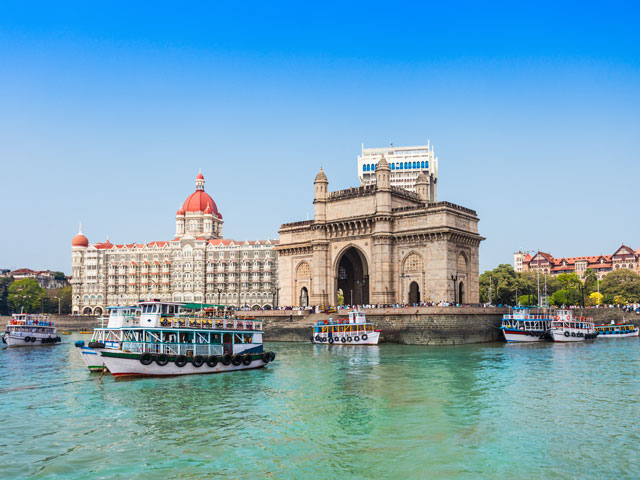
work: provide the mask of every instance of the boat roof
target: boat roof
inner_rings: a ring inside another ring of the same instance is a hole
[[[184,309],[193,309],[216,308],[224,308],[225,305],[214,304],[204,303],[194,303],[176,302],[162,301],[156,299],[143,301],[138,302],[138,305],[169,305],[180,306]]]

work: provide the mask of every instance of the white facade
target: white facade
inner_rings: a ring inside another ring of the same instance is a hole
[[[170,241],[116,245],[109,242],[90,244],[80,232],[72,241],[72,313],[102,315],[107,305],[131,305],[141,300],[152,298],[166,301],[216,303],[240,307],[265,308],[276,306],[277,259],[273,247],[278,241],[237,241],[219,238],[222,228],[222,217],[212,199],[204,194],[204,178],[198,178],[195,193],[188,197],[176,216],[177,237]]]
[[[517,272],[522,272],[523,270],[523,261],[527,254],[528,253],[521,251],[517,251],[519,252],[514,252],[514,259],[513,263],[514,271]]]
[[[403,147],[396,147],[392,146],[381,148],[362,148],[362,153],[358,157],[358,176],[363,185],[376,184],[376,176],[375,172],[378,162],[384,157],[391,169],[391,186],[415,192],[415,184],[419,174],[424,174],[432,186],[430,194],[430,202],[437,202],[438,159],[434,154],[433,148],[428,142],[427,145]]]

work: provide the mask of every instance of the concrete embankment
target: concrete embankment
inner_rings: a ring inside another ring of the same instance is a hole
[[[76,331],[83,330],[90,331],[95,327],[99,326],[99,322],[96,317],[90,316],[60,316],[54,315],[50,317],[55,324],[58,332],[65,331]],[[6,324],[12,318],[9,316],[0,316],[0,329],[4,332]]]
[[[398,309],[365,309],[368,321],[376,324],[376,328],[382,330],[381,342],[386,342],[416,345],[452,345],[489,342],[501,339],[499,328],[502,315],[507,309],[471,307],[467,308],[443,307],[413,307]],[[309,341],[313,323],[329,318],[329,314],[306,314],[296,311],[286,311],[282,312],[256,312],[256,318],[263,319],[265,334],[265,341]],[[339,315],[335,313],[331,315],[335,318],[347,316],[347,311],[341,311]]]

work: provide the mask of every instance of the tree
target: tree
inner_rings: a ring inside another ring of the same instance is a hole
[[[57,280],[65,280],[66,278],[65,274],[63,272],[57,271],[53,271],[51,273],[54,275],[54,279]]]
[[[340,306],[344,305],[344,295],[342,289],[338,289],[337,296],[337,302]]]
[[[557,280],[558,279],[562,285],[562,289],[578,289],[583,285],[579,277],[576,273],[562,273],[557,276]]]
[[[595,292],[594,292],[589,295],[588,300],[588,304],[589,306],[593,306],[602,305],[603,303],[603,297],[604,297],[601,293]]]
[[[12,278],[8,277],[0,277],[0,315],[5,315],[9,314],[8,295],[8,291],[9,287],[12,282]]]
[[[516,274],[511,265],[507,264],[502,264],[490,271],[486,271],[481,275],[479,280],[480,286],[480,301],[484,303],[489,302],[489,286],[491,281],[491,302],[494,304],[513,304],[515,300]]]
[[[60,308],[60,313],[65,314],[71,314],[72,296],[72,287],[70,286],[46,291],[47,297],[46,303],[48,307],[46,312],[53,313],[58,313]]]
[[[8,302],[13,311],[19,312],[23,310],[28,313],[32,313],[40,311],[43,307],[46,296],[45,290],[39,285],[35,279],[27,278],[13,282],[9,287],[8,292]]]
[[[627,302],[636,302],[640,301],[640,276],[631,270],[625,269],[620,269],[607,274],[600,283],[600,290],[604,295],[619,296],[623,297]],[[614,303],[619,303],[614,300]]]
[[[586,289],[589,294],[596,290],[597,286],[598,278],[597,274],[593,269],[588,269],[584,272],[583,279],[583,283]]]

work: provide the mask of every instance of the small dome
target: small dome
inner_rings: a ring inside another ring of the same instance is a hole
[[[204,180],[204,177],[202,173],[200,172],[199,172],[196,178],[198,180]]]
[[[176,214],[178,216],[183,216],[185,213],[183,209],[181,208],[180,207]]]
[[[208,202],[207,206],[204,211],[205,214],[212,214],[213,212],[210,202],[209,204]]]
[[[425,174],[421,173],[417,178],[416,180],[416,184],[423,184],[428,183],[428,180]]]
[[[77,235],[73,237],[72,242],[72,246],[75,247],[88,247],[89,243],[88,239],[81,233],[78,233]]]
[[[328,180],[325,173],[324,174],[322,167],[316,176],[314,183],[317,182],[328,182]]]
[[[388,163],[384,157],[382,157],[380,161],[378,163],[376,167],[376,171],[380,170],[381,169],[386,170],[390,170],[389,164]]]

